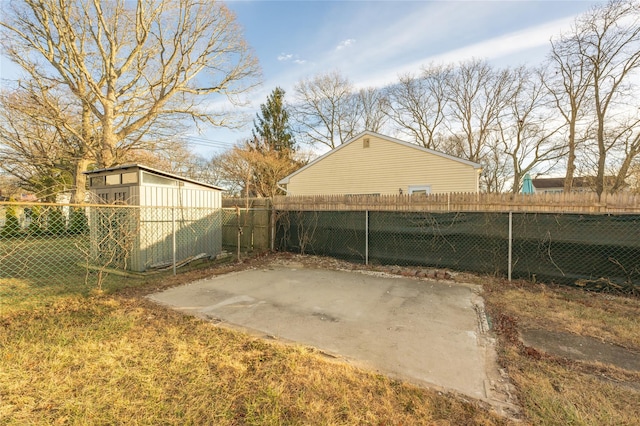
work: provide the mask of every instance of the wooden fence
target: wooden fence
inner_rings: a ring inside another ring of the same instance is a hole
[[[269,250],[273,244],[273,229],[275,225],[273,221],[275,218],[272,214],[271,204],[269,199],[263,198],[254,198],[250,199],[240,198],[224,198],[222,202],[223,208],[222,233],[222,243],[224,248],[228,250],[237,250],[239,244],[241,252],[265,251]]]
[[[279,196],[272,199],[274,209],[280,211],[405,211],[448,212],[533,212],[602,214],[640,213],[640,195],[630,193],[604,194],[599,201],[595,193],[548,193],[538,194],[476,193],[449,193],[445,194],[413,195],[361,195],[301,196]]]

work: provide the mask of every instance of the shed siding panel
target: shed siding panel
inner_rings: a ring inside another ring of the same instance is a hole
[[[166,186],[146,185],[139,188],[139,195],[137,194],[141,206],[176,207],[211,208],[221,208],[221,191],[205,189],[181,188]]]
[[[475,192],[478,188],[478,170],[469,165],[427,153],[380,138],[365,135],[306,169],[291,178],[287,189],[290,195],[355,194],[398,194],[400,188],[406,194],[410,185],[430,185],[432,193],[463,192]],[[369,148],[363,148],[363,138],[370,138]]]
[[[132,185],[128,188],[130,188],[130,193],[129,195],[130,199],[128,200],[128,204],[133,205],[141,205],[140,202],[140,186],[136,185]]]

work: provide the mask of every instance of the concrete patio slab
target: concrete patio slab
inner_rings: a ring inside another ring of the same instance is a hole
[[[151,295],[152,300],[190,314],[220,321],[269,336],[310,345],[359,365],[407,380],[454,391],[489,402],[505,401],[496,364],[493,340],[487,334],[483,305],[477,286],[448,282],[411,279],[386,274],[330,270],[275,265],[269,268],[242,271],[199,281]]]

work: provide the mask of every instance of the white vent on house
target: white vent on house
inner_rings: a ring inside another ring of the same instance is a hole
[[[363,148],[369,148],[370,144],[370,142],[369,138],[365,138],[364,140],[363,138]]]

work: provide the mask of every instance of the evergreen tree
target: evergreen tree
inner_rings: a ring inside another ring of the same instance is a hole
[[[253,137],[259,148],[265,151],[275,151],[290,157],[295,148],[295,141],[289,123],[289,115],[284,105],[284,99],[285,91],[277,86],[268,97],[266,103],[261,105],[261,112],[256,114],[257,118],[254,122]]]
[[[5,212],[5,222],[4,226],[0,230],[0,237],[6,238],[11,237],[20,236],[21,230],[15,207],[11,206],[7,206]]]
[[[68,234],[86,234],[89,230],[88,223],[88,219],[85,212],[83,208],[72,208],[69,221]]]
[[[54,235],[61,235],[66,233],[66,228],[65,219],[63,214],[61,210],[57,208],[53,208],[47,212],[47,229],[49,234]]]

